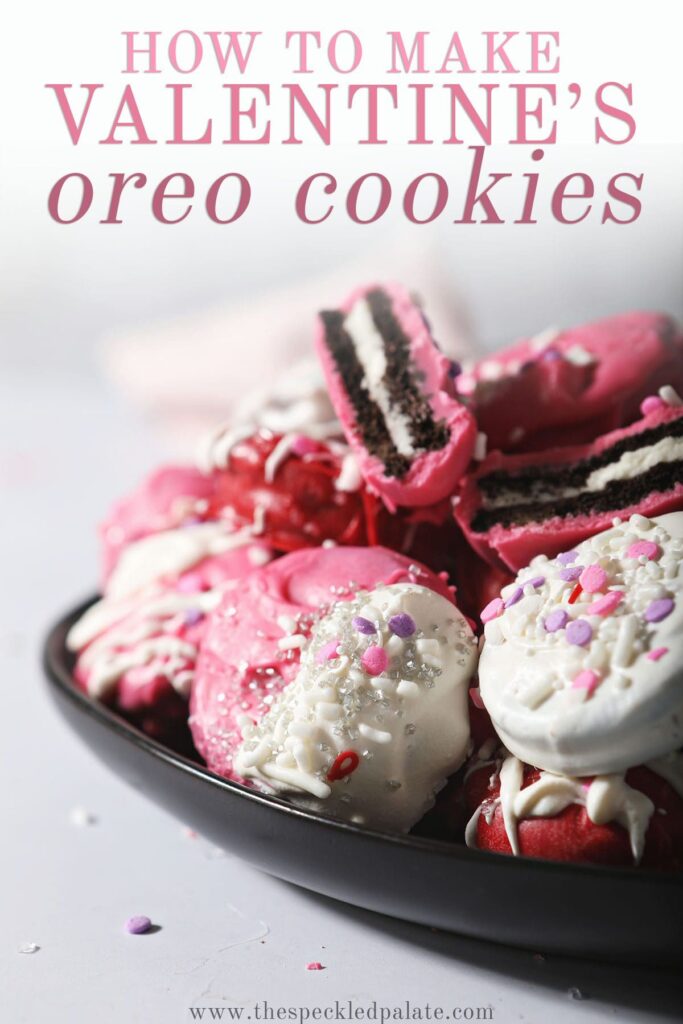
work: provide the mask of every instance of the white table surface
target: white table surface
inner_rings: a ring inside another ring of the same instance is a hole
[[[495,1022],[678,1021],[683,1005],[682,981],[660,971],[602,966],[496,947],[394,921],[320,898],[263,875],[199,838],[188,837],[181,825],[103,768],[67,729],[50,704],[39,666],[39,642],[49,620],[91,589],[96,575],[94,524],[112,498],[136,480],[160,455],[147,429],[95,382],[54,376],[41,382],[38,366],[32,378],[4,377],[0,386],[3,576],[0,639],[3,703],[0,859],[0,1020],[5,1024],[136,1024],[169,1024],[191,1020],[190,1007],[242,1007],[247,1020],[257,1001],[310,1009],[340,999],[396,1005],[409,998],[415,1005],[493,1007]],[[160,929],[138,938],[124,933],[124,920],[136,913],[149,915]],[[81,805],[97,817],[95,825],[77,826],[69,817]],[[41,946],[33,955],[19,953],[21,945],[32,942]],[[308,961],[322,961],[325,971],[307,972]]]

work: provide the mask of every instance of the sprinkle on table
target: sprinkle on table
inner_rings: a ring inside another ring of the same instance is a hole
[[[316,961],[317,962],[311,962],[306,965],[306,970],[311,971],[320,971],[325,970],[325,966],[321,963]]]
[[[129,918],[126,922],[125,929],[128,933],[137,935],[146,933],[150,930],[152,923],[150,918],[144,915],[136,915]]]

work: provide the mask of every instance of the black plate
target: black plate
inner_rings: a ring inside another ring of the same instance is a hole
[[[49,633],[44,650],[44,665],[59,711],[99,757],[139,790],[222,847],[228,849],[260,869],[308,889],[374,911],[471,936],[547,952],[654,963],[683,964],[683,877],[642,871],[570,865],[489,854],[436,840],[382,833],[313,814],[220,777],[154,741],[81,692],[72,681],[64,636],[90,601],[62,618]]]

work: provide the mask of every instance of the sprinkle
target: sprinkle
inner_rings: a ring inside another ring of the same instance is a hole
[[[593,602],[587,609],[587,614],[606,616],[612,613],[618,606],[621,602],[624,596],[624,591],[610,591]]]
[[[311,962],[306,965],[306,970],[311,971],[321,971],[326,969],[322,963],[318,962]]]
[[[646,610],[644,616],[645,620],[650,623],[656,623],[661,621],[667,617],[674,610],[674,601],[670,598],[661,598],[652,601]]]
[[[670,650],[666,647],[662,647],[651,650],[647,655],[647,658],[652,661],[657,661],[665,655]]]
[[[600,681],[599,675],[595,672],[589,669],[585,669],[577,674],[577,676],[572,680],[572,689],[582,689],[588,691],[588,697],[592,694]]]
[[[489,602],[481,612],[480,617],[482,622],[486,623],[500,616],[504,612],[504,601],[499,597]]]
[[[476,436],[476,440],[472,456],[475,461],[482,461],[485,459],[487,451],[487,434],[480,432]]]
[[[327,774],[327,781],[337,781],[353,773],[359,765],[359,756],[354,750],[345,750],[336,757]]]
[[[412,616],[406,613],[401,613],[391,617],[388,622],[388,626],[392,633],[399,637],[404,638],[412,636],[416,631],[416,624]]]
[[[482,700],[479,687],[469,688],[469,696],[471,700],[473,705],[479,710],[483,710],[485,706]]]
[[[567,582],[575,581],[580,577],[583,571],[583,566],[575,566],[562,569],[559,573],[559,578]]]
[[[376,633],[376,625],[368,619],[362,616],[355,616],[352,620],[352,627],[358,632],[365,635],[370,635]]]
[[[593,636],[593,630],[589,623],[583,619],[576,619],[568,625],[565,633],[567,641],[571,644],[577,646],[585,646],[589,643]]]
[[[660,558],[662,553],[660,546],[652,541],[644,540],[640,540],[631,544],[626,552],[626,557],[635,559],[643,557],[649,560],[656,560]]]
[[[366,649],[361,658],[361,663],[365,671],[372,676],[378,676],[384,672],[388,664],[388,656],[386,650],[379,646],[373,645]]]
[[[607,582],[607,574],[603,568],[597,564],[592,564],[585,568],[580,575],[579,581],[583,589],[588,593],[597,593],[604,589]]]
[[[536,589],[544,585],[547,579],[543,576],[538,576],[526,581],[526,583]]]
[[[569,620],[568,614],[563,609],[556,609],[547,616],[544,621],[544,627],[546,632],[553,633],[558,631],[564,628]]]
[[[296,455],[300,457],[313,453],[319,450],[319,446],[316,441],[304,435],[299,435],[291,442],[291,451]]]
[[[652,395],[645,398],[640,406],[640,411],[643,416],[649,416],[667,407],[667,403],[660,397]]]
[[[562,359],[562,354],[555,349],[547,349],[542,353],[541,358],[543,361],[552,362],[558,361]]]
[[[520,601],[524,595],[523,594],[523,589],[520,587],[516,587],[512,594],[504,601],[504,606],[506,609],[514,605]]]
[[[76,806],[71,811],[69,815],[69,819],[72,824],[78,827],[84,827],[96,824],[97,820],[96,816],[85,808],[81,806]]]
[[[575,561],[578,556],[578,552],[574,550],[569,550],[569,551],[561,553],[557,555],[556,561],[562,565],[568,565]]]
[[[666,385],[659,389],[659,396],[669,407],[679,407],[683,405],[683,401],[675,389],[671,385]]]
[[[144,934],[148,932],[152,923],[150,918],[144,915],[136,915],[128,919],[125,924],[125,930],[131,934]]]
[[[22,954],[33,954],[39,951],[41,947],[37,944],[33,942],[28,943],[24,943],[18,948],[18,952]]]
[[[192,626],[197,624],[205,617],[204,612],[200,609],[192,608],[185,611],[184,616],[184,621],[185,625]]]
[[[338,657],[339,651],[338,649],[340,642],[339,638],[334,638],[323,645],[316,654],[316,662],[320,664]]]
[[[194,593],[203,590],[204,584],[201,575],[197,572],[188,572],[178,580],[176,587],[177,590],[183,593]]]
[[[451,359],[448,371],[448,376],[452,379],[457,378],[462,372],[462,367],[460,363]]]
[[[577,601],[583,591],[583,589],[580,583],[577,583],[570,595],[568,599],[568,603],[572,605]]]

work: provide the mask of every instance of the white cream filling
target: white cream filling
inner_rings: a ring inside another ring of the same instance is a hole
[[[514,480],[509,481],[511,486],[504,486],[493,496],[484,496],[482,504],[485,509],[494,510],[521,504],[537,503],[544,504],[589,493],[602,491],[610,482],[633,479],[658,465],[673,462],[683,458],[683,438],[667,437],[654,444],[636,450],[623,453],[617,461],[593,471],[581,487],[574,488],[557,486],[547,480],[539,480],[526,487],[523,492],[513,489]]]
[[[394,406],[383,381],[387,371],[387,363],[383,338],[375,325],[369,305],[365,300],[359,300],[344,319],[344,329],[352,340],[356,354],[364,372],[364,379],[363,383],[374,402],[378,405],[383,414],[387,430],[398,452],[405,457],[412,457],[418,452],[413,444],[410,418]]]

